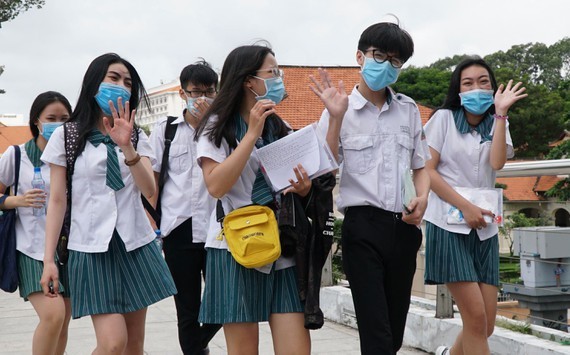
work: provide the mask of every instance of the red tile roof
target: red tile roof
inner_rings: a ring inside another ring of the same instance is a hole
[[[555,176],[541,176],[539,177],[519,177],[497,178],[497,183],[503,184],[507,186],[503,193],[504,197],[509,201],[541,201],[545,200],[543,193],[547,191],[562,179]]]
[[[284,82],[288,96],[282,103],[277,106],[277,113],[295,129],[299,129],[318,120],[320,117],[324,107],[319,98],[313,93],[309,87],[312,83],[309,78],[309,74],[318,77],[318,66],[287,66],[281,65],[280,67],[284,72]],[[360,79],[360,67],[345,67],[338,66],[334,67],[323,67],[330,75],[332,80],[336,85],[339,80],[343,80],[345,89],[349,94]],[[424,106],[418,104],[423,125],[427,121],[432,110]]]
[[[11,145],[17,145],[22,144],[31,139],[32,137],[29,126],[0,126],[0,155],[5,152],[7,148]]]

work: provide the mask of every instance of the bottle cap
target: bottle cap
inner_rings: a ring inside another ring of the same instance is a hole
[[[41,168],[39,167],[34,167],[34,172],[40,172],[41,170]]]

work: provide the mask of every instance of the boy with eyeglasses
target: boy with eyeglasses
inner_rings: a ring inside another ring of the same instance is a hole
[[[396,82],[401,66],[413,55],[413,42],[409,34],[396,24],[383,22],[375,24],[366,29],[360,37],[356,59],[362,69],[360,81],[349,96],[347,110],[324,111],[319,124],[334,155],[341,161],[339,195],[336,207],[345,215],[342,231],[342,253],[344,270],[349,281],[356,313],[362,354],[396,354],[401,347],[416,265],[416,255],[422,241],[420,225],[426,207],[430,183],[424,167],[430,156],[422,129],[419,111],[414,101],[408,97],[394,92],[388,85]],[[332,92],[328,74],[320,69],[322,84],[312,88],[318,96],[330,96]],[[409,201],[404,198],[403,190],[407,179],[415,186],[416,196]],[[343,87],[339,85],[338,96],[346,95]]]
[[[208,343],[222,325],[210,324],[199,325],[198,318],[201,300],[201,286],[202,278],[205,273],[206,253],[204,247],[210,214],[215,204],[204,184],[202,172],[197,162],[194,132],[217,92],[218,75],[205,60],[184,67],[180,75],[180,86],[179,95],[187,104],[179,117],[163,118],[156,125],[150,136],[150,142],[158,161],[153,167],[157,184],[162,169],[166,169],[163,186],[156,195],[159,200],[157,209],[161,216],[159,228],[161,232],[165,259],[172,275],[178,292],[174,297],[178,321],[178,335],[181,348],[185,355],[204,354],[210,353],[207,348]],[[171,142],[165,167],[161,161],[168,139],[166,131],[175,133]]]

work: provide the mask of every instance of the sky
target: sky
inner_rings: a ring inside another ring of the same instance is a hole
[[[0,63],[6,71],[0,76],[0,88],[7,92],[0,96],[0,114],[23,114],[27,123],[31,102],[41,92],[52,90],[62,92],[74,106],[79,93],[82,79],[90,62],[102,53],[115,52],[131,62],[140,74],[147,89],[177,79],[182,68],[203,57],[220,72],[225,58],[233,48],[263,39],[271,44],[280,65],[356,66],[355,54],[359,36],[366,27],[382,20],[387,12],[399,16],[400,26],[411,34],[415,44],[415,53],[406,65],[423,66],[442,58],[459,54],[477,54],[482,56],[499,51],[505,51],[514,45],[539,42],[550,45],[570,35],[570,0],[535,1],[531,0],[479,0],[470,2],[459,0],[408,1],[356,0],[213,0],[205,1],[183,0],[47,0],[45,6],[22,13],[14,20],[0,24]]]

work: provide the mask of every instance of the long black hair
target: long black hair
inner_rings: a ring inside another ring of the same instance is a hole
[[[438,107],[435,111],[432,112],[432,116],[437,110],[442,109],[457,110],[462,108],[460,97],[461,75],[463,71],[469,67],[476,65],[485,68],[488,72],[494,94],[496,93],[498,86],[493,72],[490,66],[479,56],[473,56],[465,59],[457,65],[452,74],[447,95],[442,106]],[[495,110],[494,104],[486,111],[492,114],[496,111]]]
[[[29,119],[29,124],[31,132],[35,140],[39,135],[39,131],[37,123],[41,114],[47,106],[55,102],[61,102],[68,112],[68,114],[71,114],[72,108],[69,102],[65,96],[58,92],[52,91],[48,91],[38,95],[33,102],[30,110]]]
[[[125,59],[114,53],[106,53],[94,59],[89,66],[83,79],[81,91],[74,111],[71,116],[70,121],[74,121],[78,123],[79,140],[79,146],[78,153],[84,149],[87,135],[92,129],[97,127],[102,111],[95,99],[95,95],[98,93],[99,87],[106,75],[110,65],[118,63],[125,65],[131,76],[132,85],[131,88],[131,96],[129,100],[130,108],[132,110],[137,108],[141,100],[145,101],[146,107],[150,107],[149,99],[141,79],[133,65]],[[138,129],[136,125],[134,129]]]
[[[195,140],[205,132],[218,148],[224,138],[232,150],[237,146],[235,132],[235,120],[239,112],[244,95],[244,83],[248,77],[256,75],[256,71],[260,69],[267,55],[274,53],[269,46],[255,45],[239,46],[230,52],[223,65],[220,83],[220,90],[200,124],[196,132]],[[262,135],[266,137],[268,133],[279,138],[287,135],[288,129],[284,122],[277,115],[273,114],[266,119]],[[217,115],[217,120],[213,122],[208,122],[211,115]]]

